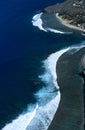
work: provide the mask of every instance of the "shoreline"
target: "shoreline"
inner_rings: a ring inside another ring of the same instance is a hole
[[[67,27],[72,28],[70,29],[75,29],[80,31],[85,32],[85,30],[81,28],[76,26],[77,25],[72,25],[70,22],[73,20],[70,20],[62,18],[63,17],[58,15],[60,14],[56,13],[56,17],[61,23]]]
[[[60,87],[61,97],[61,99],[58,110],[57,111],[52,122],[49,127],[48,130],[66,130],[84,130],[84,91],[82,79],[78,74],[81,70],[81,59],[82,57],[85,53],[85,47],[84,47],[74,54],[73,55],[69,55],[68,53],[63,54],[60,58],[56,67],[58,78],[58,83]],[[76,62],[75,60],[76,58]]]
[[[82,65],[85,70],[85,53],[82,57],[81,62]]]

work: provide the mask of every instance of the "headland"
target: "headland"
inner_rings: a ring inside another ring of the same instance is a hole
[[[68,52],[62,55],[59,60],[56,67],[58,79],[58,83],[60,87],[61,96],[61,100],[59,106],[59,107],[50,126],[48,129],[49,130],[84,130],[84,92],[85,94],[84,85],[84,81],[80,74],[83,70],[83,68],[81,60],[83,55],[84,55],[85,51],[85,47],[84,47],[77,52],[73,54],[69,53]],[[84,64],[85,66],[85,62],[83,62]]]
[[[58,85],[60,86],[61,98],[61,99],[58,110],[57,111],[52,122],[49,127],[48,130],[84,130],[84,119],[85,121],[84,114],[85,113],[84,110],[85,106],[84,102],[85,96],[85,88],[84,90],[85,84],[85,74],[84,76],[85,68],[85,47],[76,52],[71,54],[67,53],[64,54],[60,57],[58,62],[56,68],[58,79]],[[64,25],[68,27],[79,31],[84,35],[85,35],[85,0],[65,0],[64,2],[60,3],[47,7],[42,10],[45,15],[45,13],[48,14],[52,15],[54,14],[59,21]]]
[[[85,32],[85,0],[65,0],[64,2],[60,3],[44,8],[43,11],[44,13],[48,13],[52,14],[50,13],[55,13],[56,15],[60,20],[60,22],[61,20],[63,24],[71,28],[72,28]]]

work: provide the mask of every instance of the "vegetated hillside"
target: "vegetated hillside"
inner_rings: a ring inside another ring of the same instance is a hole
[[[52,6],[50,6],[46,8],[43,10],[44,12],[53,13],[59,13],[59,15],[63,17],[65,19],[71,20],[71,24],[81,27],[83,29],[85,29],[85,0],[65,0],[64,2],[57,4],[56,4]]]

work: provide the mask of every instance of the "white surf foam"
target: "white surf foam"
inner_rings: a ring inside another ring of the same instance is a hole
[[[72,34],[72,32],[65,32],[54,29],[50,28],[46,28],[46,30],[51,32],[63,34]]]
[[[48,31],[56,33],[65,34],[65,32],[59,31],[55,29],[49,28],[47,28]]]
[[[50,55],[47,59],[47,60],[44,61],[45,70],[45,74],[41,76],[41,79],[47,82],[48,82],[48,78],[45,78],[49,76],[48,75],[50,76],[50,74],[53,80],[53,83],[58,90],[59,88],[59,87],[56,81],[57,81],[56,67],[57,62],[61,55],[70,49],[68,48],[66,49],[64,49],[54,53]]]
[[[82,36],[85,36],[85,33],[81,33]]]
[[[41,17],[43,13],[38,13],[40,14],[36,14],[32,19],[33,26],[35,26],[39,28],[41,30],[45,31],[45,32],[47,31],[43,28],[42,24],[43,24]]]
[[[32,121],[29,125],[26,130],[41,130],[39,129],[43,130],[47,130],[51,122],[52,121],[55,114],[59,105],[60,99],[60,93],[58,90],[58,92],[55,98],[54,98],[49,102],[45,105],[44,106],[40,106],[39,109],[38,109],[36,114]],[[64,53],[70,49],[68,48],[63,50],[62,50],[52,54],[42,63],[44,63],[45,73],[42,75],[38,77],[42,78],[40,79],[45,82],[48,86],[45,87],[48,88],[49,88],[49,81],[50,83],[53,82],[53,85],[57,88],[55,89],[59,89],[59,87],[56,80],[57,80],[56,69],[56,64],[60,56]],[[37,94],[39,97],[40,99],[41,97],[40,90]],[[44,94],[43,92],[42,96],[42,98]],[[41,101],[43,102],[43,97]],[[50,97],[50,92],[49,95]]]
[[[35,110],[28,112],[30,111],[26,111],[26,112],[19,115],[18,118],[17,118],[10,123],[5,126],[2,130],[41,130],[39,129],[43,130],[47,130],[51,122],[52,121],[55,114],[59,105],[60,99],[60,92],[58,91],[57,95],[51,100],[46,104],[43,107],[42,105],[40,106],[37,105],[34,109]],[[80,46],[76,46],[61,50],[57,52],[52,54],[44,61],[43,60],[45,71],[45,73],[44,74],[40,76],[41,80],[47,84],[45,85],[49,85],[49,81],[53,82],[53,85],[57,88],[55,89],[59,89],[59,87],[57,83],[56,66],[57,62],[61,55],[69,50],[74,49],[78,50],[77,51],[84,47],[85,47],[85,45],[83,44]],[[39,92],[37,92],[38,97],[39,96]],[[49,86],[45,86],[48,87],[49,89]],[[49,90],[48,88],[47,92]],[[42,97],[41,95],[40,99]],[[43,100],[44,99],[40,100],[43,101]],[[45,94],[44,96],[46,96]]]
[[[37,130],[47,130],[50,124],[53,119],[56,112],[58,108],[60,100],[60,92],[58,91],[58,93],[55,98],[53,98],[50,102],[43,106],[40,106],[36,113],[36,114],[32,121],[29,125],[26,130],[32,130],[30,129],[34,130],[36,129]],[[58,60],[62,54],[68,51],[69,54],[69,50],[76,49],[74,50],[78,51],[82,48],[85,47],[85,45],[80,45],[82,46],[76,46],[67,48],[52,54],[42,63],[44,63],[45,73],[43,75],[39,76],[39,78],[48,85],[49,85],[50,81],[52,81],[54,85],[57,89],[59,89],[59,87],[56,81],[57,80],[56,69],[56,65]],[[41,98],[41,96],[40,92],[42,93],[43,93],[42,96],[42,98],[44,93],[42,92],[40,90],[38,94],[37,92],[37,96],[39,93],[39,97]],[[46,87],[49,88],[49,86]],[[50,97],[50,94],[49,95]]]
[[[38,130],[42,129],[43,130],[47,130],[47,129],[49,126],[52,120],[59,105],[60,99],[60,93],[58,90],[58,92],[55,98],[54,98],[45,105],[43,106],[38,107],[38,104],[35,109],[31,112],[28,111],[19,115],[18,118],[17,118],[10,123],[5,126],[2,130],[36,130],[34,129]],[[59,87],[56,81],[57,80],[56,69],[56,63],[61,55],[69,49],[65,49],[60,51],[59,51],[55,53],[54,53],[47,58],[44,62],[45,72],[40,78],[44,81],[49,82],[50,78],[49,79],[48,74],[50,77],[50,74],[52,78],[51,80],[56,88],[58,89]],[[48,87],[47,85],[46,87]]]
[[[42,21],[41,17],[43,13],[42,12],[38,14],[37,13],[34,17],[33,15],[32,22],[33,26],[35,26],[39,28],[41,30],[45,31],[46,32],[50,31],[51,32],[63,34],[71,34],[73,32],[65,32],[54,29],[50,28],[46,27],[48,28],[45,28],[41,25],[43,25],[43,21]]]
[[[33,111],[29,112],[27,111],[26,113],[22,113],[18,118],[14,120],[10,123],[5,126],[2,130],[26,130],[26,128],[30,122],[31,122],[35,115],[38,108],[38,105],[36,105],[36,107]]]
[[[29,125],[26,130],[47,130],[54,116],[59,105],[60,99],[60,92],[58,92],[58,95],[52,100],[47,104],[45,106],[39,107],[39,108],[35,116],[32,121]]]
[[[72,55],[77,52],[81,49],[85,47],[85,42],[82,42],[82,43],[76,46],[76,45],[69,47],[69,49],[68,53],[71,55]]]

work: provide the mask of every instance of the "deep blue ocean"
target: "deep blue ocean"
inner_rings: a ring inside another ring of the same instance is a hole
[[[36,0],[38,1],[32,0],[1,0],[0,3],[0,130],[8,123],[12,121],[14,119],[21,113],[22,113],[24,109],[25,111],[29,103],[35,104],[37,102],[37,98],[34,94],[43,87],[44,83],[39,79],[39,75],[41,75],[42,74],[44,70],[42,61],[46,59],[50,54],[55,52],[61,49],[72,45],[81,43],[84,39],[82,36],[78,37],[75,35],[65,35],[57,34],[50,32],[45,32],[40,30],[32,25],[32,17],[45,7],[52,4],[63,1],[64,0]],[[13,130],[11,128],[7,130]],[[22,130],[20,129],[15,129],[18,130]],[[30,129],[33,130],[35,129]]]

